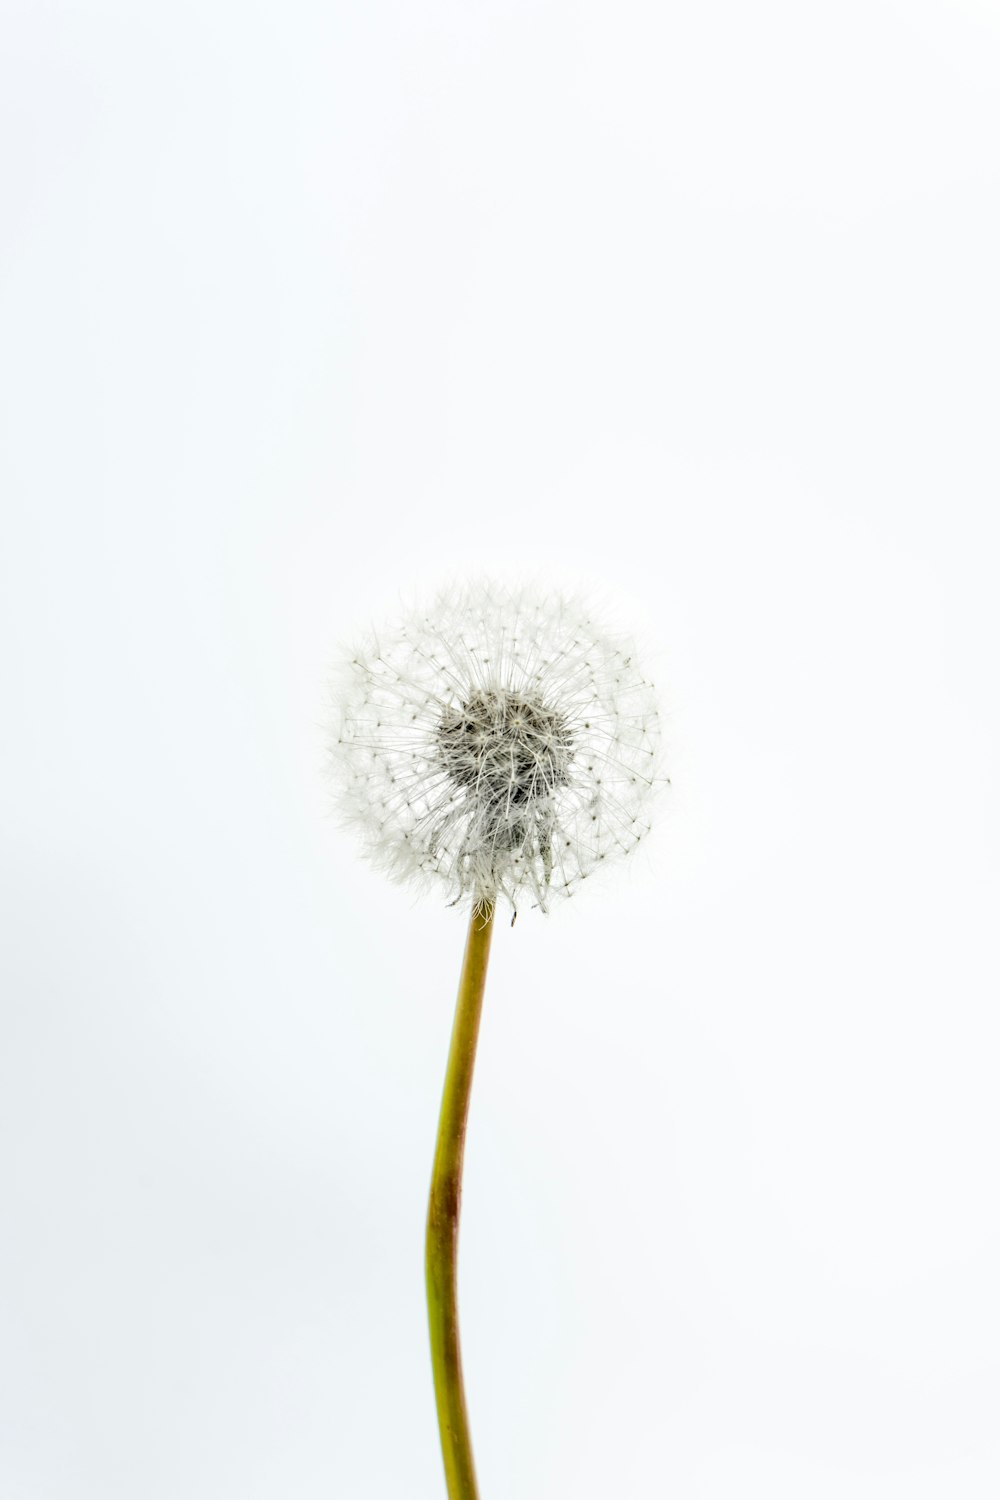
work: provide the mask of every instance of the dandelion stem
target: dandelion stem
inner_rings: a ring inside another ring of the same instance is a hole
[[[440,1434],[449,1500],[477,1500],[478,1495],[463,1384],[457,1308],[457,1256],[463,1160],[470,1093],[493,925],[493,905],[474,909],[470,920],[456,1007],[441,1108],[428,1211],[426,1247],[426,1272],[432,1363]]]

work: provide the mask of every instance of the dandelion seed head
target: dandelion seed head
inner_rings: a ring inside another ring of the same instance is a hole
[[[331,754],[340,810],[359,831],[366,853],[397,879],[427,876],[446,887],[454,901],[490,906],[503,897],[516,909],[528,900],[545,911],[608,860],[631,853],[649,829],[650,807],[657,783],[658,717],[653,689],[639,672],[631,645],[607,634],[583,606],[552,593],[484,583],[443,594],[432,609],[405,617],[393,630],[364,640],[344,675]]]

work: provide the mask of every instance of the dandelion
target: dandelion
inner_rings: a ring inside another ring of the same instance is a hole
[[[358,827],[368,853],[398,878],[426,875],[445,885],[454,900],[490,908],[502,897],[515,909],[527,898],[544,911],[559,897],[571,895],[605,860],[629,853],[648,831],[658,717],[652,689],[640,674],[631,645],[608,637],[581,607],[558,597],[485,585],[441,598],[433,611],[406,619],[393,634],[368,639],[351,664],[336,751],[343,809]]]
[[[632,645],[608,635],[583,606],[556,594],[484,584],[443,595],[429,612],[411,614],[394,631],[367,639],[345,671],[333,757],[341,810],[358,831],[367,854],[396,878],[432,881],[455,904],[468,905],[470,918],[441,1110],[428,1214],[426,1260],[432,1363],[449,1500],[476,1500],[477,1492],[462,1379],[457,1312],[457,1235],[468,1103],[495,912],[502,900],[516,913],[525,903],[546,912],[606,864],[633,851],[648,831],[651,801],[657,783],[658,717],[652,685],[640,674]]]

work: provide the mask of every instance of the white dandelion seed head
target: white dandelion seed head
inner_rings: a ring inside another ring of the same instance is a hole
[[[339,720],[331,748],[340,809],[360,833],[367,854],[397,879],[427,876],[442,882],[454,900],[490,907],[503,897],[516,909],[528,899],[545,911],[556,898],[569,895],[605,862],[631,852],[648,831],[660,737],[653,686],[641,676],[630,643],[608,636],[582,605],[549,592],[484,583],[443,594],[429,611],[411,614],[390,631],[368,637],[349,664],[338,698]]]

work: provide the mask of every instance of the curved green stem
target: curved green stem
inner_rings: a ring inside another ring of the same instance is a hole
[[[426,1246],[426,1273],[432,1361],[439,1426],[449,1500],[479,1500],[463,1385],[457,1309],[457,1257],[462,1171],[469,1101],[493,924],[493,906],[472,911],[458,994],[441,1109],[428,1212]]]

